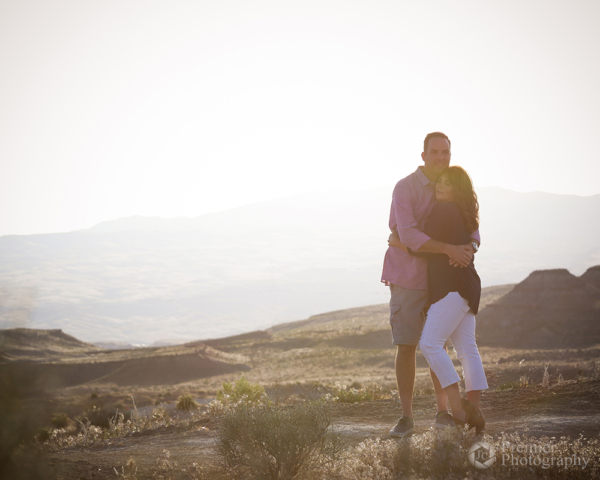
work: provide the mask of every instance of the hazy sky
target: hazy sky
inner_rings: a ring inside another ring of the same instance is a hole
[[[360,189],[392,184],[419,166],[424,134],[441,129],[452,139],[453,163],[466,167],[477,185],[496,185],[517,190],[591,195],[600,193],[600,156],[595,147],[600,129],[600,3],[596,1],[514,0],[490,1],[384,1],[124,0],[1,0],[0,13],[0,235],[67,231],[130,215],[191,216],[302,192],[337,188]]]

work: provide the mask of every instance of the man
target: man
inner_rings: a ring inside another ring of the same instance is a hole
[[[395,366],[397,385],[402,407],[402,416],[390,431],[390,436],[403,437],[411,434],[414,429],[412,402],[415,379],[416,349],[424,323],[424,309],[427,299],[427,259],[410,255],[400,248],[389,247],[385,256],[382,280],[391,289],[390,315],[393,343],[397,346]],[[421,155],[424,165],[397,183],[393,193],[389,224],[391,231],[396,231],[402,243],[414,251],[429,253],[442,253],[448,255],[450,263],[457,267],[467,267],[480,242],[478,231],[474,233],[471,244],[455,246],[433,240],[422,232],[425,220],[435,202],[435,185],[438,178],[449,165],[451,155],[449,138],[441,132],[434,132],[427,135],[424,141],[424,149]],[[455,425],[452,416],[446,411],[447,397],[432,369],[430,373],[436,394],[437,407],[436,428]]]

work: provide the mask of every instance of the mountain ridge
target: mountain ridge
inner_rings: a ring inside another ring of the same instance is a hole
[[[378,188],[365,191],[340,191],[292,196],[277,202],[267,201],[227,211],[195,217],[194,230],[174,231],[127,230],[95,232],[87,230],[44,235],[0,237],[0,328],[61,328],[84,340],[150,344],[165,338],[183,342],[201,338],[216,338],[264,328],[325,312],[388,302],[389,291],[380,283],[381,268],[387,244],[391,189]],[[535,269],[565,267],[579,275],[600,255],[600,225],[590,221],[590,214],[600,210],[600,195],[584,197],[539,193],[522,193],[493,187],[480,189],[482,247],[475,260],[484,287],[519,282]],[[577,248],[573,248],[573,235],[578,237]]]

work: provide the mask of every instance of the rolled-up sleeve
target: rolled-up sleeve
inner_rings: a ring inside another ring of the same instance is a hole
[[[412,202],[412,196],[409,189],[401,185],[397,185],[393,193],[392,203],[394,214],[394,219],[396,223],[396,228],[401,242],[414,251],[418,251],[430,238],[418,229],[418,223],[415,218]]]

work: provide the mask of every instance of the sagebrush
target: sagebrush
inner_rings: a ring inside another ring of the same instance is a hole
[[[233,475],[242,478],[289,479],[298,475],[301,471],[309,469],[313,457],[335,458],[341,451],[340,436],[332,430],[330,406],[323,402],[306,402],[287,407],[278,407],[262,404],[257,406],[242,404],[226,413],[221,419],[219,429],[218,451],[225,464],[230,468]]]

